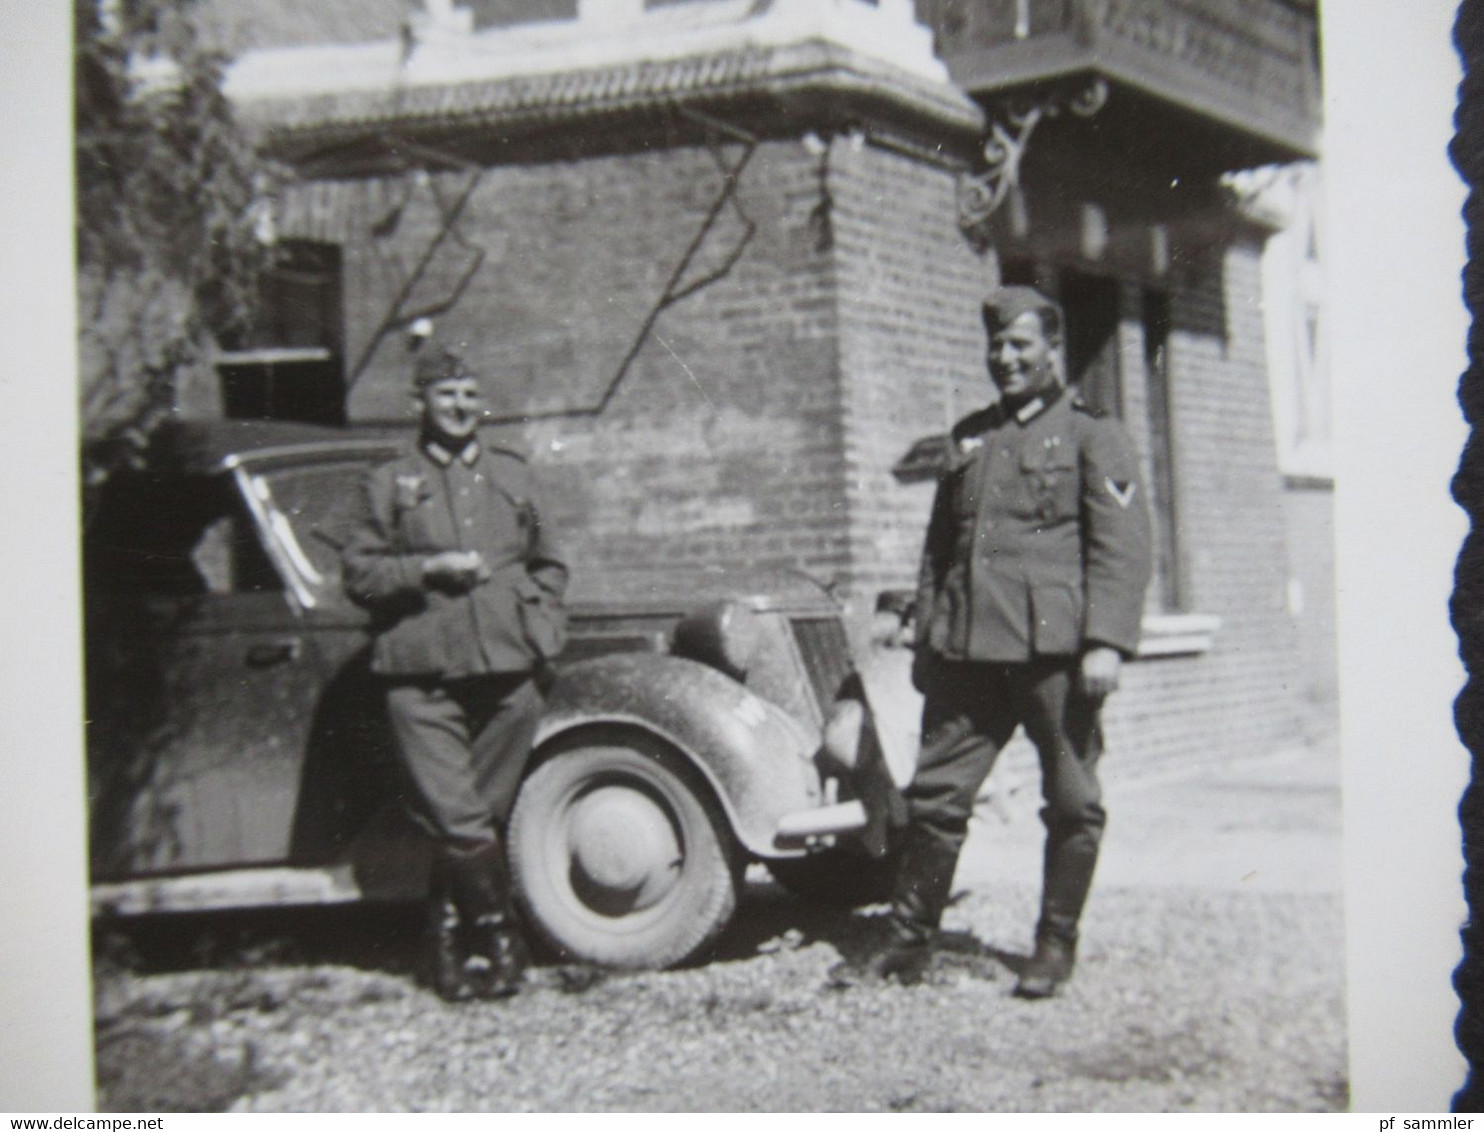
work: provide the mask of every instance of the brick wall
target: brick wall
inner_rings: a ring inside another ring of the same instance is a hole
[[[1163,607],[1158,586],[1151,587],[1147,611],[1215,614],[1223,620],[1212,650],[1204,655],[1138,661],[1126,669],[1124,688],[1105,713],[1110,749],[1118,760],[1145,767],[1275,748],[1303,737],[1299,707],[1323,667],[1302,668],[1287,597],[1290,558],[1282,487],[1276,464],[1263,351],[1256,238],[1238,236],[1180,247],[1171,277],[1151,282],[1140,272],[1121,269],[1118,343],[1126,424],[1147,461],[1151,443],[1142,301],[1146,286],[1165,287],[1171,296],[1169,357],[1182,610]],[[863,591],[911,576],[931,489],[896,485],[887,469],[912,439],[981,404],[987,392],[975,299],[994,269],[955,246],[949,190],[917,166],[891,155],[868,150],[838,164],[835,184],[841,268],[841,360],[853,525],[852,574]],[[1006,753],[1002,777],[1013,783],[1033,772],[1033,756],[1022,737]]]
[[[1111,703],[1106,719],[1112,748],[1136,748],[1144,760],[1177,760],[1271,748],[1300,738],[1295,708],[1300,682],[1293,622],[1287,610],[1288,555],[1263,352],[1257,241],[1240,239],[1230,245],[1180,248],[1170,285],[1171,303],[1170,366],[1176,509],[1185,612],[1215,614],[1223,620],[1212,651],[1201,656],[1143,661],[1130,667],[1124,689]],[[1134,410],[1144,403],[1143,367],[1124,365],[1126,406],[1133,431],[1147,435],[1147,418]],[[1124,353],[1142,359],[1142,326],[1136,322],[1123,328],[1138,344]]]
[[[792,138],[761,143],[744,169],[734,201],[703,234],[724,180],[704,146],[484,169],[462,209],[455,238],[434,245],[444,207],[468,184],[453,173],[430,183],[331,182],[302,187],[284,210],[287,233],[345,244],[348,364],[362,367],[348,402],[353,421],[407,419],[405,347],[375,333],[420,255],[431,264],[411,296],[416,304],[458,298],[437,323],[490,375],[500,439],[529,452],[553,498],[554,519],[587,577],[660,565],[798,566],[840,587],[861,614],[879,589],[913,583],[932,484],[899,484],[890,472],[915,440],[942,431],[989,396],[976,302],[997,275],[994,255],[976,256],[955,227],[952,173],[886,148],[840,136],[818,147]],[[1135,663],[1107,714],[1110,748],[1141,764],[1263,749],[1294,739],[1301,678],[1287,597],[1287,552],[1264,369],[1255,239],[1214,247],[1208,239],[1173,256],[1170,354],[1180,547],[1187,611],[1220,615],[1224,624],[1209,655]],[[1126,418],[1141,448],[1149,450],[1139,275],[1124,273],[1119,341]],[[693,243],[697,250],[678,287],[717,277],[661,311],[659,301]],[[477,249],[484,261],[458,291]],[[1006,759],[1025,766],[1023,746]]]
[[[1287,597],[1289,569],[1282,486],[1277,470],[1263,351],[1257,238],[1238,232],[1214,239],[1203,225],[1198,237],[1177,248],[1170,277],[1151,282],[1127,265],[1120,269],[1119,355],[1125,420],[1147,462],[1150,444],[1142,297],[1147,284],[1170,291],[1169,367],[1183,611],[1218,615],[1223,623],[1210,654],[1139,662],[1127,667],[1125,690],[1111,701],[1106,721],[1111,749],[1142,764],[1268,749],[1300,738],[1297,701],[1312,677],[1302,672]],[[983,260],[969,251],[954,223],[952,176],[894,153],[836,142],[830,153],[835,249],[839,269],[840,357],[850,531],[850,577],[854,591],[867,598],[879,588],[912,583],[932,485],[900,485],[889,472],[911,443],[984,403],[989,393],[976,302],[997,273],[992,255]],[[1009,766],[1030,769],[1024,741],[1006,755]],[[1151,586],[1148,612],[1165,612],[1158,589]]]
[[[890,472],[917,439],[946,432],[959,417],[983,404],[990,396],[978,305],[995,276],[995,259],[974,254],[957,226],[952,173],[882,148],[853,145],[843,137],[832,144],[829,156],[835,258],[839,275],[839,341],[846,470],[845,491],[850,520],[850,590],[868,601],[881,589],[914,585],[933,484],[900,484]]]
[[[458,219],[457,236],[438,245],[403,311],[459,295],[451,310],[435,318],[439,339],[453,340],[485,374],[500,441],[529,452],[553,500],[554,519],[583,574],[662,563],[800,566],[827,580],[846,565],[834,278],[829,255],[818,247],[810,216],[820,200],[816,160],[797,140],[761,144],[744,169],[734,200],[702,234],[724,180],[706,148],[686,148],[485,170]],[[443,222],[433,189],[451,202],[467,181],[450,174],[432,183],[334,182],[308,186],[284,209],[287,234],[346,243],[347,365],[367,359],[348,397],[352,422],[408,419],[406,348],[398,335],[375,336],[419,257],[428,253]],[[675,290],[720,274],[694,293],[658,311],[667,286],[697,239],[697,251]],[[390,237],[380,221],[409,192]],[[485,259],[460,292],[456,288],[479,248]],[[734,163],[744,151],[729,145],[723,156]],[[727,260],[745,240],[740,258],[726,271]]]
[[[1223,620],[1211,652],[1201,655],[1141,660],[1125,667],[1122,687],[1104,712],[1109,776],[1278,749],[1322,727],[1323,702],[1310,709],[1326,680],[1325,646],[1332,656],[1333,637],[1317,626],[1302,649],[1287,600],[1291,539],[1324,545],[1326,535],[1311,500],[1295,501],[1277,474],[1263,347],[1258,285],[1258,245],[1240,240],[1231,246],[1191,246],[1180,249],[1174,274],[1155,283],[1168,288],[1172,298],[1170,353],[1177,506],[1185,612],[1215,614]],[[1147,458],[1150,442],[1141,297],[1146,280],[1127,272],[1121,281],[1120,352],[1126,426]],[[1035,755],[1021,735],[1006,750],[997,773],[997,789],[1034,789]],[[1147,612],[1163,612],[1156,587],[1151,587]],[[1317,589],[1327,574],[1321,564],[1310,573]]]

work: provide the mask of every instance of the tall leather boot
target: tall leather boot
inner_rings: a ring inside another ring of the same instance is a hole
[[[1098,855],[1098,839],[1095,831],[1080,830],[1066,831],[1048,828],[1045,856],[1041,914],[1037,925],[1035,951],[1020,975],[1014,994],[1022,998],[1041,999],[1053,996],[1072,975],[1075,963],[1079,921],[1091,886]]]
[[[464,970],[464,956],[460,938],[460,915],[451,895],[449,878],[445,860],[441,856],[433,865],[426,914],[419,978],[447,1002],[463,1001],[473,997],[474,989]]]
[[[920,982],[931,960],[931,946],[943,911],[947,904],[958,855],[958,846],[916,825],[909,832],[895,882],[886,940],[863,957],[835,965],[829,974],[832,986],[845,987],[894,978],[905,985]]]
[[[508,997],[518,991],[529,963],[528,953],[510,903],[510,884],[503,849],[496,841],[471,850],[450,852],[449,859],[452,866],[454,899],[458,906],[468,945],[468,955],[464,968],[477,997],[489,999]]]

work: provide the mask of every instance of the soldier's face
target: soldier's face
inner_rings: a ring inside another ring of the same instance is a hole
[[[462,442],[474,434],[484,414],[483,400],[477,381],[471,377],[457,377],[434,382],[421,393],[424,424],[434,432],[449,441]]]
[[[1048,391],[1058,384],[1054,342],[1047,339],[1038,314],[1027,310],[991,336],[989,345],[988,366],[992,379],[1003,397],[1013,401],[1022,401]]]

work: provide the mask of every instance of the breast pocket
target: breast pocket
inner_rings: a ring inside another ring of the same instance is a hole
[[[398,533],[405,548],[410,551],[430,551],[442,549],[436,511],[436,502],[431,498],[425,498],[409,505],[398,507],[395,520]]]
[[[1080,501],[1080,479],[1074,455],[1058,446],[1027,452],[1022,456],[1020,468],[1022,484],[1030,510],[1040,519],[1064,519],[1077,517]]]

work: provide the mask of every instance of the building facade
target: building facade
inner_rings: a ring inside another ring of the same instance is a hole
[[[215,382],[181,391],[185,415],[281,416],[361,427],[408,423],[406,332],[425,318],[488,376],[499,441],[526,451],[550,489],[577,568],[594,576],[672,564],[799,568],[828,583],[866,618],[880,591],[912,585],[932,490],[934,438],[991,397],[977,303],[997,281],[1037,283],[1066,305],[1070,371],[1086,396],[1123,418],[1143,452],[1159,535],[1143,655],[1108,713],[1112,744],[1146,760],[1274,747],[1298,735],[1306,654],[1293,596],[1298,536],[1287,521],[1264,326],[1262,259],[1274,226],[1223,184],[1229,171],[1311,157],[1318,118],[1314,8],[1296,0],[1182,4],[1124,0],[551,0],[363,4],[360,20],[274,13],[265,3],[206,9],[238,56],[228,87],[241,115],[298,174],[264,222],[286,253],[256,336],[224,346]]]

